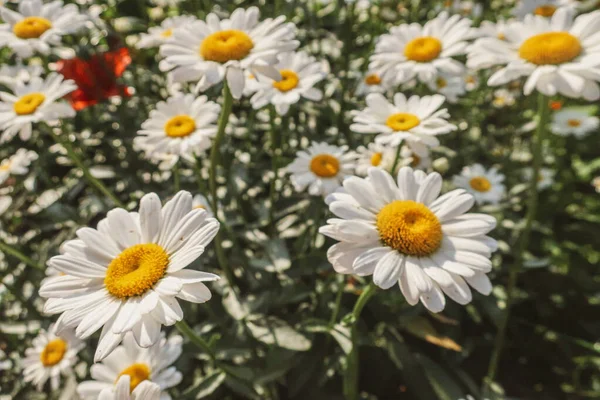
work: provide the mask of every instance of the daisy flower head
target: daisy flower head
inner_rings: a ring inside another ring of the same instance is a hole
[[[67,330],[57,334],[55,325],[51,325],[48,330],[41,330],[38,336],[33,340],[32,347],[26,350],[26,355],[23,361],[24,370],[23,371],[25,382],[32,382],[38,391],[42,391],[45,384],[49,379],[52,390],[57,390],[60,385],[60,376],[71,374],[73,367],[77,361],[77,353],[84,347],[84,343],[76,337],[73,331]]]
[[[278,114],[283,115],[287,114],[291,105],[297,103],[302,97],[312,101],[320,101],[323,96],[322,91],[314,87],[317,83],[321,81],[326,77],[326,73],[323,68],[323,64],[319,62],[313,57],[304,52],[289,52],[280,55],[278,64],[273,67],[278,70],[281,76],[281,80],[276,80],[266,77],[259,77],[255,78],[256,84],[252,86],[255,92],[251,99],[251,103],[254,109],[259,109],[268,104],[273,104]]]
[[[435,80],[428,83],[427,84],[430,90],[436,93],[443,95],[449,103],[456,103],[461,95],[462,97],[466,92],[466,84],[465,79],[462,74],[460,75],[450,75],[443,73],[445,74],[439,74]]]
[[[178,16],[167,18],[159,25],[161,26],[150,27],[147,33],[142,33],[139,40],[135,46],[139,48],[150,48],[157,47],[164,43],[169,38],[173,35],[173,31],[178,28],[183,27],[197,20],[195,16],[181,15],[183,16]]]
[[[465,17],[470,17],[477,18],[481,17],[483,12],[483,8],[482,4],[469,0],[446,0],[443,6],[451,12],[454,13],[459,14]]]
[[[467,66],[476,69],[486,69],[497,65],[502,67],[488,79],[488,85],[494,86],[502,85],[522,77],[528,77],[524,87],[524,94],[529,95],[535,89],[545,95],[552,96],[558,93],[571,98],[583,98],[590,101],[600,98],[600,37],[596,34],[600,26],[600,11],[580,15],[574,19],[572,11],[562,8],[557,10],[551,18],[546,18],[536,15],[527,15],[523,21],[515,21],[508,23],[505,32],[505,39],[491,38],[479,38],[471,45],[468,56]]]
[[[36,76],[27,83],[17,82],[12,93],[0,92],[0,128],[3,132],[0,137],[0,143],[6,142],[18,134],[21,139],[25,141],[30,139],[32,134],[32,123],[42,122],[53,123],[63,118],[72,117],[76,114],[71,106],[59,100],[64,96],[77,88],[72,80],[63,80],[62,76],[56,73],[51,73],[44,79]]]
[[[36,152],[29,150],[23,149],[19,149],[16,153],[7,159],[0,161],[0,184],[4,183],[8,178],[11,174],[16,175],[24,175],[28,173],[28,168],[32,161],[37,160],[38,156]]]
[[[217,15],[212,13],[207,16],[206,21],[197,21],[189,24],[181,29],[174,30],[172,36],[160,48],[160,52],[165,58],[167,65],[174,67],[172,74],[175,81],[180,82],[197,81],[197,90],[203,91],[225,79],[234,98],[239,99],[243,94],[245,83],[245,72],[248,70],[255,75],[262,75],[278,81],[282,78],[274,65],[278,63],[277,56],[282,53],[295,50],[299,44],[295,39],[296,26],[292,23],[285,23],[285,16],[280,16],[274,19],[269,18],[259,23],[259,8],[251,7],[246,10],[238,8],[232,14],[230,18],[221,20]]]
[[[72,4],[65,5],[59,0],[45,3],[41,0],[24,0],[19,2],[18,11],[13,11],[5,7],[0,7],[0,15],[6,23],[0,25],[0,46],[9,46],[20,58],[27,58],[38,52],[46,55],[50,53],[51,46],[59,45],[63,35],[74,33],[84,25],[88,18],[79,12],[76,5]]]
[[[145,151],[148,157],[152,159],[158,158],[163,159],[162,155],[176,157],[175,162],[180,157],[190,162],[195,162],[194,156],[202,154],[211,147],[211,138],[215,136],[217,131],[216,122],[220,112],[220,106],[212,101],[208,101],[206,96],[197,97],[192,94],[180,94],[169,98],[165,101],[157,103],[156,108],[150,112],[150,116],[142,125],[142,129],[138,131],[134,143],[137,149]],[[172,157],[167,157],[172,161]]]
[[[19,82],[29,82],[32,78],[41,76],[44,71],[43,67],[39,65],[3,65],[0,69],[0,84],[7,86],[9,89],[14,90],[15,85]]]
[[[506,179],[503,174],[498,173],[497,169],[493,167],[487,170],[480,164],[474,164],[470,166],[466,166],[462,169],[461,174],[453,177],[453,184],[458,187],[472,194],[476,202],[481,205],[485,203],[498,204],[500,200],[504,197],[506,189],[502,183]]]
[[[509,107],[515,104],[515,94],[511,91],[507,89],[501,88],[503,89],[498,89],[493,92],[492,99],[492,105],[496,108],[500,108]]]
[[[171,396],[164,391],[179,384],[182,379],[182,374],[172,364],[178,359],[182,352],[182,337],[177,335],[172,336],[168,339],[161,335],[161,339],[149,348],[142,348],[135,341],[132,334],[127,334],[123,340],[123,344],[117,347],[103,362],[92,365],[90,371],[93,380],[80,383],[77,389],[78,394],[85,400],[105,399],[109,400],[121,400],[116,394],[119,388],[121,376],[129,376],[128,393],[134,393],[142,382],[151,382],[159,386],[160,400],[171,400]],[[140,399],[146,398],[136,397]]]
[[[552,17],[559,8],[568,8],[575,9],[577,6],[577,2],[573,0],[520,0],[512,11],[514,16],[520,19],[524,19],[526,16],[531,14],[547,18]]]
[[[380,168],[390,172],[395,161],[397,151],[396,147],[383,146],[383,145],[375,143],[370,143],[367,147],[363,146],[357,147],[356,175],[361,176],[366,176],[368,171],[371,167]]]
[[[337,273],[373,276],[373,282],[382,289],[388,289],[397,283],[409,304],[414,305],[421,301],[431,312],[439,312],[444,309],[446,302],[444,294],[460,304],[467,304],[472,300],[472,294],[469,285],[484,294],[490,294],[492,287],[486,274],[493,268],[489,257],[496,248],[496,241],[487,235],[496,225],[496,219],[484,214],[466,213],[474,204],[474,197],[462,190],[455,190],[441,196],[442,178],[438,173],[427,174],[422,171],[414,171],[409,167],[402,167],[398,174],[397,181],[387,172],[374,168],[370,169],[368,178],[351,177],[343,182],[344,192],[336,192],[327,198],[330,211],[339,218],[329,219],[327,225],[320,228],[319,232],[340,242],[329,248],[327,255]]]
[[[369,72],[362,76],[361,75],[356,91],[356,95],[361,96],[366,95],[370,93],[384,93],[388,89],[386,84],[382,81],[381,77],[377,73]]]
[[[458,15],[448,16],[447,12],[442,12],[435,18],[429,21],[423,27],[416,23],[406,24],[391,28],[390,33],[382,35],[377,42],[375,52],[370,59],[369,69],[380,75],[383,80],[392,82],[396,85],[404,83],[416,78],[422,82],[427,83],[434,81],[441,71],[455,76],[463,72],[464,66],[452,57],[464,54],[468,45],[467,40],[472,36],[471,21]]]
[[[41,285],[40,296],[47,298],[43,311],[50,314],[61,314],[57,322],[58,329],[76,328],[76,336],[84,340],[102,327],[100,338],[95,355],[95,362],[101,361],[121,342],[126,333],[132,332],[135,340],[141,347],[149,347],[160,340],[161,325],[170,326],[183,319],[183,313],[177,299],[198,303],[207,302],[212,294],[203,282],[218,280],[218,275],[185,268],[201,256],[220,228],[217,220],[209,217],[205,209],[192,209],[192,194],[181,190],[162,207],[158,196],[152,192],[141,198],[139,212],[131,212],[118,208],[109,211],[106,218],[99,222],[97,229],[86,227],[76,231],[77,239],[66,242],[63,247],[64,254],[50,258],[48,265],[65,274]]]
[[[554,115],[550,127],[551,131],[556,134],[562,136],[567,136],[572,135],[578,138],[583,137],[599,128],[600,124],[600,120],[598,117],[589,115],[588,111],[576,108],[565,108],[553,114]]]
[[[429,148],[425,146],[421,147],[412,147],[405,145],[401,148],[400,154],[401,160],[400,164],[403,166],[409,166],[414,169],[426,170],[432,166],[432,162]]]
[[[551,186],[554,182],[555,171],[551,169],[547,168],[541,168],[538,175],[537,182],[537,189],[542,190],[547,188]],[[533,172],[533,168],[527,168],[523,170],[523,175],[525,182],[530,182]]]
[[[382,94],[374,93],[367,96],[366,101],[367,107],[354,115],[354,122],[350,127],[351,131],[367,134],[379,134],[374,141],[384,145],[397,147],[403,141],[412,142],[431,147],[435,147],[440,144],[436,136],[442,134],[446,134],[457,129],[455,125],[448,122],[449,114],[446,109],[439,110],[446,98],[441,95],[426,96],[422,97],[414,95],[407,99],[403,93],[395,93],[393,105]]]
[[[300,192],[308,189],[310,195],[316,195],[326,196],[333,192],[341,186],[341,182],[353,173],[355,166],[356,155],[352,152],[348,152],[347,146],[340,146],[330,145],[324,142],[318,143],[312,143],[308,149],[298,152],[294,161],[286,167],[286,171],[291,173],[291,181],[296,190]]]
[[[500,19],[495,22],[489,21],[482,21],[480,26],[477,29],[478,37],[487,37],[496,38],[500,40],[505,40],[506,38],[505,31],[508,25],[506,20]]]

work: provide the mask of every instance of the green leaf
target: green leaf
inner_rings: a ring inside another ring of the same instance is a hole
[[[305,336],[294,329],[284,321],[272,316],[253,316],[246,322],[248,327],[253,336],[258,340],[268,345],[272,345],[297,351],[305,351],[310,349],[311,345],[311,341]]]

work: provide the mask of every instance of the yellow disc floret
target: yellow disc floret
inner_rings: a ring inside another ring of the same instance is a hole
[[[420,120],[416,115],[408,113],[397,113],[388,117],[386,121],[386,125],[395,131],[407,131],[419,125],[420,124]]]
[[[37,92],[24,95],[15,102],[13,106],[14,111],[18,115],[29,115],[34,113],[42,104],[45,100],[45,95]]]
[[[534,14],[537,15],[544,17],[552,17],[557,9],[557,7],[552,5],[543,5],[538,7],[534,10]]]
[[[239,30],[226,30],[212,33],[204,39],[200,47],[200,54],[205,60],[223,63],[234,60],[240,60],[245,58],[250,53],[254,46],[252,39],[244,32]]]
[[[196,130],[196,125],[194,119],[187,115],[178,115],[168,120],[164,127],[165,132],[167,136],[176,138],[188,136]]]
[[[135,363],[124,369],[119,375],[116,380],[117,382],[121,376],[125,375],[129,375],[130,379],[130,393],[142,382],[149,379],[150,375],[150,368],[146,364],[140,363]]]
[[[314,174],[318,176],[327,178],[336,176],[340,169],[340,165],[339,160],[335,157],[331,155],[327,154],[319,154],[312,158],[310,165],[310,169]]]
[[[378,153],[374,153],[371,157],[370,161],[372,166],[377,166],[381,163],[383,156],[383,154],[379,152]]]
[[[556,65],[568,62],[578,57],[582,51],[582,47],[578,38],[567,32],[548,32],[532,36],[524,41],[519,50],[519,56],[533,64],[540,65]]]
[[[296,88],[299,82],[299,77],[294,71],[290,70],[279,70],[283,80],[277,82],[273,82],[273,86],[277,89],[282,92],[286,92]]]
[[[63,340],[58,338],[48,342],[43,350],[40,355],[40,360],[42,364],[46,367],[50,367],[55,365],[59,363],[63,358],[67,350],[67,343]]]
[[[13,32],[18,38],[23,39],[34,39],[38,38],[44,34],[48,30],[52,28],[52,23],[48,20],[44,18],[40,17],[31,16],[25,18],[18,22],[13,26]]]
[[[443,235],[441,223],[432,211],[423,204],[410,200],[396,200],[383,207],[376,216],[376,226],[378,230],[381,241],[386,245],[404,254],[419,257],[429,256],[440,248]]]
[[[109,293],[118,298],[125,299],[143,294],[154,286],[163,276],[169,264],[169,259],[168,255],[162,247],[156,244],[148,243],[150,244],[140,244],[129,247],[120,253],[108,266],[104,282]]]
[[[404,54],[407,59],[418,62],[428,62],[437,58],[440,54],[442,50],[442,42],[436,38],[427,36],[421,37],[411,40],[405,47]]]
[[[472,189],[479,192],[488,192],[491,188],[492,186],[490,182],[487,178],[480,176],[479,177],[475,177],[471,179],[470,179],[469,183]]]
[[[370,74],[366,76],[365,80],[364,80],[366,84],[370,86],[377,85],[381,83],[381,79],[379,75],[375,74]]]

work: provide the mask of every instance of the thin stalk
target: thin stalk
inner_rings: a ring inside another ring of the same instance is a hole
[[[339,313],[341,305],[341,301],[342,297],[345,287],[345,279],[343,275],[339,275],[341,277],[337,279],[339,287],[336,296],[334,309],[329,322],[329,329],[333,328],[337,320]]]
[[[392,168],[390,172],[393,175],[395,175],[395,172],[400,159],[401,148],[401,144],[400,143],[397,147],[396,153],[394,161]]]
[[[532,143],[533,162],[530,183],[525,225],[523,230],[519,239],[519,244],[515,258],[515,262],[510,266],[508,280],[506,306],[498,331],[484,384],[486,389],[492,384],[496,376],[497,370],[504,345],[508,324],[510,317],[519,275],[523,262],[524,254],[529,245],[532,228],[536,216],[539,197],[537,187],[539,174],[543,161],[542,150],[545,133],[549,115],[548,100],[546,96],[540,93],[538,96],[538,125]]]
[[[269,199],[270,208],[269,209],[269,224],[273,234],[276,234],[275,217],[276,187],[276,183],[278,176],[278,158],[279,146],[278,133],[275,122],[276,116],[275,108],[272,105],[269,110],[270,112],[270,131],[271,153],[271,160],[273,176],[270,184]]]
[[[354,139],[345,121],[346,101],[346,88],[351,87],[349,80],[350,61],[350,57],[353,52],[354,39],[353,31],[353,27],[355,12],[355,7],[354,2],[346,5],[346,26],[345,39],[343,50],[343,68],[345,75],[342,81],[342,86],[340,104],[340,112],[337,123],[338,133],[342,133],[345,137],[347,143],[351,148],[355,147]],[[346,4],[344,2],[340,0],[338,5]]]
[[[50,133],[56,143],[62,145],[66,150],[69,157],[76,166],[80,168],[86,180],[100,192],[111,200],[116,205],[119,207],[125,208],[125,206],[114,193],[113,193],[98,179],[93,176],[90,171],[85,165],[77,154],[69,140],[63,140],[51,130]]]
[[[36,262],[18,250],[5,243],[0,241],[0,250],[5,253],[16,258],[27,265],[32,267],[43,271],[45,270],[44,266]]]
[[[173,168],[172,174],[173,173],[175,190],[177,192],[181,191],[180,190],[180,173],[178,165],[176,164]]]
[[[195,345],[210,357],[211,360],[214,364],[216,361],[216,356],[214,352],[206,341],[201,337],[195,333],[193,329],[189,326],[185,320],[181,320],[175,324],[176,328],[185,336]]]
[[[346,370],[344,376],[344,393],[346,400],[358,400],[359,396],[358,388],[359,374],[359,353],[358,332],[357,325],[363,309],[369,300],[376,292],[376,287],[372,281],[362,293],[355,304],[352,314],[351,327],[351,331],[352,349],[347,358]]]

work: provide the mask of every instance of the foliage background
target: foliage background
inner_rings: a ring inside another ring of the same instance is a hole
[[[353,92],[364,71],[376,37],[397,23],[427,21],[444,5],[433,2],[383,1],[351,16],[344,1],[324,4],[318,1],[216,1],[192,0],[162,7],[137,0],[117,2],[81,2],[81,9],[98,10],[106,28],[66,39],[80,57],[128,44],[134,60],[120,81],[135,89],[132,97],[100,104],[78,112],[77,117],[64,123],[60,133],[74,143],[90,167],[115,174],[103,180],[133,210],[142,194],[155,190],[164,200],[179,188],[207,194],[207,158],[195,166],[181,164],[177,170],[162,172],[132,149],[133,137],[155,103],[169,96],[166,75],[158,70],[157,50],[137,50],[131,45],[137,35],[169,15],[190,14],[203,18],[210,10],[225,15],[237,7],[260,6],[262,18],[282,14],[298,25],[301,48],[328,62],[331,71],[322,86],[326,95],[321,103],[300,102],[285,118],[271,118],[268,110],[253,111],[247,99],[237,102],[222,151],[219,179],[227,261],[235,268],[239,294],[223,283],[212,285],[213,299],[204,305],[183,304],[187,322],[215,345],[222,367],[213,365],[189,342],[176,365],[185,378],[171,393],[175,399],[341,399],[341,376],[349,343],[343,317],[350,312],[365,281],[335,275],[324,254],[329,244],[316,230],[329,217],[323,200],[294,192],[283,172],[276,186],[276,205],[270,208],[271,132],[278,132],[281,166],[291,163],[296,151],[311,141],[356,145],[368,143],[368,136],[349,133],[350,111],[364,107],[363,99]],[[492,235],[500,241],[500,250],[494,255],[493,294],[488,297],[477,295],[467,308],[450,302],[439,316],[406,304],[399,290],[379,291],[367,306],[361,319],[360,388],[369,399],[456,400],[470,394],[479,400],[506,297],[506,278],[523,223],[526,188],[522,170],[530,161],[529,145],[536,98],[518,97],[514,106],[498,109],[490,105],[493,90],[486,88],[483,73],[480,87],[450,107],[451,119],[461,129],[442,138],[443,147],[434,152],[435,166],[447,181],[464,166],[477,162],[489,167],[495,164],[507,177],[508,197],[499,205],[480,208],[500,220]],[[524,399],[579,399],[600,397],[600,326],[599,318],[600,280],[596,270],[600,259],[600,198],[589,183],[600,171],[598,132],[581,139],[548,135],[544,165],[556,171],[555,184],[541,193],[539,212],[508,330],[492,397]],[[40,153],[28,177],[10,182],[14,203],[1,218],[1,239],[31,257],[41,267],[80,226],[94,226],[112,206],[82,179],[47,133],[48,127],[38,126],[36,139],[25,143],[16,139],[0,146],[0,159],[24,147]],[[0,372],[0,393],[16,399],[55,398],[60,394],[36,393],[22,382],[18,362],[39,327],[47,327],[52,320],[40,314],[43,302],[36,293],[44,273],[5,253],[0,269],[0,360],[6,368]],[[509,15],[511,3],[485,2],[483,20]],[[95,337],[80,355],[78,380],[85,379],[95,346]],[[209,251],[194,267],[219,272],[214,255]],[[428,88],[417,86],[404,93],[429,94]],[[16,60],[4,49],[1,62],[11,64]],[[37,61],[49,69],[57,57]],[[219,95],[219,87],[206,93],[215,101]],[[271,216],[276,222],[276,230],[269,224]],[[236,378],[222,370],[235,371]]]

